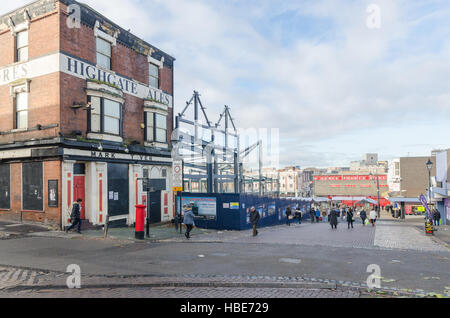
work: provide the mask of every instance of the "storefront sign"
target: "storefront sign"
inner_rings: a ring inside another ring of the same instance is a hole
[[[64,148],[64,155],[69,156],[77,156],[86,157],[94,159],[116,159],[133,161],[152,162],[166,162],[169,166],[173,160],[171,158],[163,157],[157,157],[146,155],[129,154],[117,153],[101,151],[88,151],[84,150]]]
[[[36,59],[6,67],[0,69],[0,86],[12,83],[18,80],[28,78],[26,79],[30,79],[57,72],[59,71],[59,63],[58,54],[53,54]]]
[[[341,180],[348,181],[362,181],[377,180],[377,176],[363,175],[334,175],[332,176],[314,176],[314,180],[317,181],[343,181]],[[379,181],[386,181],[387,179],[387,175],[379,175],[378,178]]]
[[[144,84],[122,76],[118,75],[114,72],[101,69],[93,65],[69,56],[60,53],[60,71],[76,77],[88,80],[89,79],[108,83],[121,89],[125,93],[129,94],[142,99],[156,100],[158,102],[168,106],[173,106],[172,101],[172,96],[169,95],[158,89],[156,89]]]
[[[173,107],[173,99],[171,95],[165,93],[161,90],[153,88],[148,85],[117,74],[112,71],[103,70],[91,64],[73,57],[61,53],[57,53],[37,58],[23,63],[19,63],[8,67],[0,68],[0,86],[12,83],[21,79],[30,79],[58,72],[62,72],[85,80],[91,79],[108,83],[116,86],[125,93],[143,99],[147,99],[154,100],[168,106]]]

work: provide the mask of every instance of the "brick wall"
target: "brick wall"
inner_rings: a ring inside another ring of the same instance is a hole
[[[428,175],[428,170],[425,164],[430,158],[433,163],[433,168],[431,171],[431,176],[434,176],[436,173],[436,162],[435,157],[405,157],[400,159],[400,179],[401,177],[400,186],[400,190],[406,190],[406,192],[402,192],[402,195],[406,197],[417,197],[422,194],[426,195],[426,190],[429,186]]]
[[[59,16],[58,11],[54,12],[42,17],[35,20],[31,21],[29,32],[29,59],[37,58],[43,55],[59,51],[59,26],[58,28]]]
[[[23,221],[28,221],[46,223],[56,228],[58,228],[60,224],[61,189],[61,162],[57,161],[44,161],[43,165],[44,167],[44,212],[26,212],[22,211],[22,163],[11,163],[11,182],[10,186],[11,196],[11,208],[10,211],[0,210],[0,218],[4,219],[17,221],[21,219],[21,213]],[[48,207],[48,180],[58,180],[58,201],[59,207]]]
[[[10,34],[12,33],[8,30],[0,34],[0,67],[4,67],[10,64],[14,63],[15,55],[15,37]]]
[[[162,70],[160,70],[160,84],[161,90],[162,90],[169,94],[173,95],[173,71],[170,67],[164,66]]]
[[[341,181],[322,181],[314,180],[314,194],[318,196],[326,196],[330,195],[335,196],[377,196],[377,189],[376,178],[375,180]],[[387,186],[387,180],[379,180],[380,190],[380,196],[389,189]],[[346,187],[346,185],[355,185],[355,187]],[[335,185],[340,185],[340,187],[335,187]]]
[[[116,73],[132,78],[145,84],[148,84],[149,80],[149,72],[148,61],[147,56],[140,54],[133,50],[117,42],[117,45],[113,47],[112,52],[112,68]]]
[[[0,135],[0,143],[5,143],[30,139],[34,138],[38,139],[54,137],[61,131],[65,135],[69,135],[75,130],[80,130],[85,136],[87,129],[87,112],[83,110],[72,111],[71,106],[75,103],[87,103],[87,97],[85,91],[86,81],[61,73],[52,74],[32,79],[30,85],[28,123],[29,129],[39,124],[44,126],[58,123],[59,128],[40,131],[20,132],[12,134]],[[93,28],[81,24],[81,28],[68,28],[67,23],[67,6],[57,1],[56,10],[31,21],[29,32],[29,55],[30,59],[58,51],[67,53],[96,64],[96,42]],[[118,41],[112,52],[112,65],[113,71],[141,82],[148,83],[149,74],[147,56],[139,53],[133,49],[122,44]],[[140,126],[143,121],[143,100],[125,94],[124,127],[124,139],[132,139],[144,143],[144,133]],[[0,86],[0,131],[4,132],[14,129],[13,103],[10,93],[10,85]],[[15,40],[8,29],[0,34],[0,67],[14,63]],[[160,85],[162,90],[173,95],[173,69],[165,65],[160,72]],[[173,128],[173,109],[169,108],[169,137]]]
[[[74,112],[71,107],[75,103],[87,103],[87,97],[84,89],[86,86],[86,81],[81,79],[76,78],[67,74],[60,73],[61,85],[60,87],[61,91],[60,105],[61,113],[61,133],[64,135],[70,135],[75,130],[80,130],[86,137],[87,125],[87,111],[80,109]]]
[[[80,28],[69,28],[66,23],[68,15],[67,14],[67,7],[63,4],[61,4],[60,21],[60,50],[83,59],[91,62],[95,64],[96,60],[96,43],[93,29],[83,24],[81,24]]]
[[[59,74],[55,73],[49,75],[38,77],[31,80],[30,85],[30,92],[28,96],[28,128],[36,127],[39,124],[43,126],[58,124],[60,123],[59,100]],[[14,129],[13,98],[11,97],[9,85],[4,85],[0,87],[0,131],[5,132]],[[55,137],[59,131],[59,128],[55,129],[14,133],[12,134],[0,135],[0,144],[3,144],[14,141],[21,141],[36,138],[48,138]]]

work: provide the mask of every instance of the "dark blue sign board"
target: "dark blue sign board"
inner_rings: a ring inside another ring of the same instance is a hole
[[[293,211],[297,206],[302,210],[303,219],[309,218],[309,209],[311,206],[311,202],[299,199],[297,200],[282,198],[276,198],[245,194],[221,194],[189,193],[185,192],[181,194],[184,203],[186,198],[193,198],[216,198],[216,215],[215,219],[199,217],[195,219],[196,226],[200,228],[204,228],[222,230],[243,230],[250,229],[251,225],[249,221],[249,215],[251,207],[255,207],[259,212],[261,216],[259,223],[259,227],[264,227],[282,224],[286,222],[285,210],[289,205]],[[178,194],[176,207],[179,209],[179,194]]]

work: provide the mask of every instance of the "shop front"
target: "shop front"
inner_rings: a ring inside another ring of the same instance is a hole
[[[171,191],[170,171],[172,162],[170,157],[162,157],[114,152],[96,151],[89,151],[77,149],[63,148],[62,177],[62,226],[69,224],[72,205],[79,198],[83,199],[82,212],[82,218],[93,225],[104,225],[108,214],[110,226],[123,226],[135,224],[135,205],[140,204],[146,205],[149,199],[158,209],[152,208],[152,217],[153,223],[169,221],[173,213],[173,205]],[[143,191],[142,178],[165,179],[166,189],[155,193],[151,193],[151,197],[147,198],[147,192]]]

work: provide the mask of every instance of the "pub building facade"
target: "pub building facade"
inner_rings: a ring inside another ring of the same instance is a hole
[[[135,219],[135,205],[152,201],[151,222],[156,223],[170,220],[173,215],[172,170],[170,137],[173,127],[173,78],[174,58],[127,31],[89,7],[72,0],[39,0],[8,13],[0,17],[0,219],[8,219],[41,222],[60,228],[68,224],[73,202],[82,197],[82,218],[93,225],[103,225],[108,214],[112,222],[132,225]],[[140,178],[163,179],[167,188],[152,193],[148,199]]]

